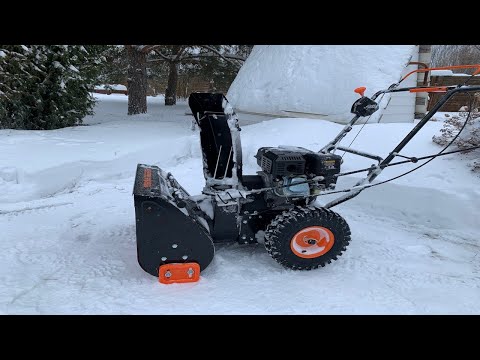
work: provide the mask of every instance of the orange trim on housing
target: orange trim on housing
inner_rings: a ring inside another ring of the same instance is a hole
[[[150,188],[152,185],[152,171],[150,168],[146,168],[144,169],[143,184],[144,188]]]
[[[187,263],[173,263],[161,265],[159,268],[159,282],[164,284],[179,283],[198,282],[200,275],[200,267],[198,263],[192,262]]]
[[[457,65],[440,67],[428,68],[417,69],[410,72],[403,77],[400,81],[401,82],[411,75],[415,73],[424,72],[435,70],[445,70],[460,69],[464,69],[473,68],[477,69],[474,73],[474,75],[480,73],[480,64],[475,64],[471,65]]]
[[[439,87],[432,87],[414,88],[413,88],[408,91],[414,93],[425,92],[446,92],[448,88],[446,87],[448,86],[441,86]]]

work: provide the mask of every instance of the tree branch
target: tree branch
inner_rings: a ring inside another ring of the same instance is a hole
[[[166,55],[159,50],[160,45],[156,45],[152,47],[153,52],[161,57],[161,59],[151,59],[147,62],[157,62],[161,61],[174,62],[184,62],[196,60],[200,58],[211,57],[219,57],[241,68],[242,63],[247,59],[243,56],[234,54],[223,54],[214,48],[208,45],[198,45],[201,47],[210,51],[206,53],[192,54],[185,54],[187,46],[182,46],[179,50],[176,55]]]
[[[205,57],[216,57],[219,55],[212,53],[202,53],[200,54],[196,54],[183,57],[180,61],[183,62],[183,61],[195,59]],[[224,57],[228,59],[224,59],[231,63],[238,64],[231,61],[235,60],[243,62],[245,58],[235,55],[225,54]]]
[[[180,58],[181,56],[185,51],[187,47],[185,46],[182,47],[181,46],[174,60],[172,61],[177,62],[181,60]]]
[[[174,60],[173,58],[169,56],[164,54],[157,48],[153,50],[155,53],[163,58],[163,60],[161,59],[155,59],[149,60],[149,62],[158,61],[166,61],[170,62]]]
[[[135,47],[136,50],[143,53],[147,53],[147,54],[153,50],[158,49],[156,48],[163,46],[161,45],[124,45],[127,47]]]
[[[241,60],[245,61],[246,59],[243,57],[238,55],[232,54],[223,54],[214,48],[208,45],[200,45],[200,47],[204,48],[210,51],[215,53],[222,58],[227,61],[229,61],[229,59],[234,59]]]
[[[163,45],[149,45],[151,46],[146,46],[145,50],[143,51],[147,53],[148,53],[157,49],[161,47]]]

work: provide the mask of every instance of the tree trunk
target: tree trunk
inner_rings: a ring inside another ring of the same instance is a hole
[[[167,88],[165,92],[165,104],[166,106],[171,105],[175,105],[176,103],[176,92],[177,88],[178,72],[178,63],[174,62],[170,62],[169,65],[169,72],[168,83]]]
[[[138,50],[135,46],[130,45],[126,45],[128,60],[128,82],[127,86],[128,92],[128,115],[147,113],[147,84],[146,61],[146,53]]]

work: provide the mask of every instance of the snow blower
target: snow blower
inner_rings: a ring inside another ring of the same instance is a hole
[[[411,172],[439,156],[454,153],[444,151],[455,139],[437,154],[420,157],[407,157],[400,154],[401,150],[454,94],[480,91],[480,86],[459,85],[436,87],[421,86],[400,88],[399,84],[413,73],[429,71],[433,69],[418,69],[409,73],[398,82],[368,98],[363,87],[354,90],[361,96],[352,106],[351,111],[355,116],[332,141],[317,152],[300,147],[284,146],[259,148],[255,158],[261,170],[254,175],[242,174],[242,150],[240,140],[240,128],[237,116],[225,97],[219,93],[192,93],[189,98],[189,105],[200,131],[200,140],[203,159],[203,171],[206,183],[201,195],[191,196],[171,174],[156,166],[138,164],[134,189],[136,221],[137,256],[141,268],[152,275],[158,276],[161,283],[187,282],[198,281],[200,273],[211,263],[215,253],[214,243],[235,242],[246,244],[263,242],[268,253],[284,267],[296,270],[310,270],[324,266],[342,255],[351,240],[351,232],[345,219],[330,208],[355,197],[367,188],[385,183]],[[385,158],[338,144],[361,117],[368,117],[378,110],[377,97],[396,92],[445,92],[444,96],[436,104],[415,126],[411,131]],[[347,152],[376,161],[370,168],[341,173],[342,157],[336,151]],[[428,161],[401,175],[378,183],[372,183],[385,167],[428,159]],[[350,189],[335,190],[338,177],[366,171],[367,176]],[[315,202],[318,196],[336,193],[346,193],[322,207]],[[480,73],[480,65],[464,66],[476,69],[474,75]],[[391,163],[396,156],[407,160]],[[443,67],[434,69],[451,69],[456,67]]]

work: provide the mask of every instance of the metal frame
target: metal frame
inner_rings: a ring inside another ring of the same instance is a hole
[[[367,177],[357,182],[350,192],[333,200],[323,207],[330,208],[355,197],[369,185],[383,170],[387,166],[424,126],[440,109],[449,99],[458,93],[473,92],[480,92],[480,86],[470,86],[466,85],[450,86],[435,88],[425,86],[419,87],[414,87],[398,88],[398,85],[410,75],[417,72],[424,72],[436,69],[467,68],[476,68],[474,75],[480,73],[480,65],[469,65],[465,66],[461,66],[414,70],[402,78],[399,82],[392,85],[387,89],[379,91],[373,95],[371,99],[374,100],[382,94],[401,92],[423,92],[440,91],[446,93],[435,105],[419,122],[400,142],[389,154],[385,159],[365,152],[344,147],[338,145],[343,138],[351,131],[354,124],[358,121],[360,117],[356,115],[352,119],[340,132],[334,139],[322,148],[319,152],[324,153],[331,153],[338,149],[344,151],[357,155],[373,159],[378,161],[378,165],[373,166],[369,169]]]

